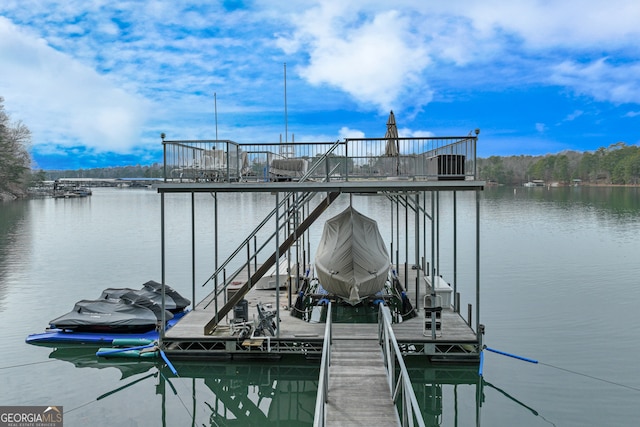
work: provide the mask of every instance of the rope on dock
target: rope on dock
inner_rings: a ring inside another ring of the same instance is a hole
[[[607,383],[613,385],[621,387],[640,392],[640,388],[617,382],[598,377],[566,368],[551,364],[540,362],[537,360],[524,357],[491,348],[484,346],[485,349],[494,353],[514,358],[520,360],[526,361],[530,363],[542,365],[560,370],[576,375]],[[484,360],[483,353],[481,350],[480,355],[479,377],[483,375],[483,368]]]

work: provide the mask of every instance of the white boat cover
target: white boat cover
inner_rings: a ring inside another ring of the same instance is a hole
[[[338,296],[352,304],[356,304],[365,297],[373,295],[382,290],[387,279],[390,266],[390,259],[382,237],[378,229],[376,221],[358,212],[350,206],[340,214],[326,221],[321,240],[316,254],[315,263],[320,283],[325,290]]]

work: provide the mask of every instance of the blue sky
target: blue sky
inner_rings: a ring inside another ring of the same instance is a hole
[[[566,150],[592,150],[618,142],[640,143],[640,9],[636,0],[523,0],[377,1],[326,0],[252,1],[166,0],[144,1],[96,0],[3,0],[0,4],[0,93],[13,120],[22,120],[32,131],[32,154],[37,168],[71,169],[161,162],[161,132],[169,139],[215,139],[214,92],[216,97],[218,137],[239,142],[277,142],[285,132],[283,63],[287,64],[288,131],[299,141],[333,141],[347,137],[384,137],[389,110],[394,109],[401,136],[465,135],[472,129],[481,128],[478,156],[557,153]]]

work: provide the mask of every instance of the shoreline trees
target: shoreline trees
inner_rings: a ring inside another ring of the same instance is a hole
[[[4,98],[0,95],[0,199],[9,199],[23,197],[27,196],[27,189],[31,180],[31,157],[29,152],[29,148],[31,141],[31,132],[27,126],[21,121],[12,123],[10,117],[6,112],[4,108]]]
[[[578,179],[587,184],[614,185],[640,185],[640,146],[617,142],[606,148],[602,147],[594,152],[585,152],[567,151],[557,154],[550,154],[543,156],[494,156],[484,159],[478,159],[478,178],[491,182],[508,185],[519,185],[530,180],[543,180],[547,182],[571,183],[574,179]]]

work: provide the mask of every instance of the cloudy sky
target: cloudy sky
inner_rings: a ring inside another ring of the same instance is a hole
[[[285,133],[284,66],[286,62],[288,132],[298,141],[333,141],[351,136],[384,137],[389,109],[394,111],[401,136],[462,135],[480,127],[479,156],[558,153],[564,150],[594,150],[620,141],[636,145],[640,140],[640,10],[637,0],[482,0],[419,1],[413,0],[286,0],[215,1],[211,0],[3,0],[0,4],[0,94],[13,121],[22,120],[32,131],[32,152],[37,168],[68,169],[161,162],[161,132],[171,139],[213,139],[216,135],[216,105],[218,138],[244,142],[277,142]]]

